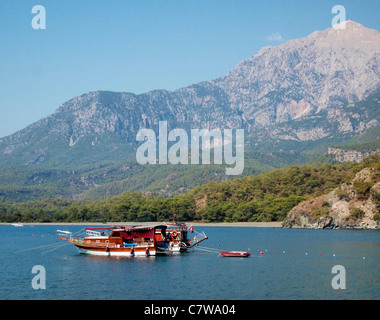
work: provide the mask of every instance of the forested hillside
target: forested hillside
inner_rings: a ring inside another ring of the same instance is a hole
[[[16,168],[4,170],[0,170],[0,201],[8,203],[36,201],[58,198],[72,199],[99,200],[109,197],[119,195],[126,191],[136,191],[169,197],[185,193],[196,187],[212,181],[221,182],[235,177],[225,175],[225,165],[202,165],[198,166],[184,165],[140,165],[133,161],[125,161],[114,164],[106,163],[69,169],[65,168]],[[295,151],[279,152],[257,152],[247,151],[245,155],[245,163],[243,176],[256,175],[260,173],[295,164],[305,163],[308,159],[305,155]]]
[[[163,221],[172,220],[174,215],[177,221],[200,221],[209,222],[216,221],[220,222],[247,221],[282,221],[290,210],[299,203],[306,199],[327,193],[343,182],[348,182],[363,164],[342,163],[344,164],[328,164],[293,166],[264,173],[222,182],[211,182],[195,188],[184,194],[169,198],[161,196],[144,195],[140,192],[126,192],[121,195],[107,198],[103,200],[94,201],[55,199],[22,203],[0,203],[0,222],[108,222],[125,221]]]
[[[372,156],[368,157],[359,165],[355,167],[355,172],[357,172],[351,181],[343,183],[332,191],[323,195],[304,201],[292,209],[288,214],[282,225],[283,227],[298,228],[318,228],[322,229],[327,228],[362,229],[380,229],[380,151]]]

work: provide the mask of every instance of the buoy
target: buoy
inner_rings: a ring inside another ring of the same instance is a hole
[[[149,249],[147,247],[145,251],[146,256],[149,256]]]
[[[134,249],[132,247],[130,253],[132,255],[134,255]]]
[[[260,254],[263,255],[263,252],[261,250]]]

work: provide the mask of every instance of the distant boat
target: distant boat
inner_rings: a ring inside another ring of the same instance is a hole
[[[246,257],[250,256],[250,253],[241,251],[222,251],[224,250],[220,251],[220,255],[224,257]]]
[[[12,226],[17,227],[23,227],[23,224],[18,223],[14,223],[13,225],[12,223]]]

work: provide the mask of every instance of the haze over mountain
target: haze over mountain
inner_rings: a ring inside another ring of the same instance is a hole
[[[0,139],[0,168],[23,166],[55,167],[60,166],[70,167],[92,164],[104,161],[119,161],[133,158],[135,154],[137,131],[142,128],[153,128],[158,133],[158,121],[165,120],[170,128],[182,128],[186,130],[193,128],[219,128],[246,129],[246,144],[255,149],[280,149],[287,143],[317,142],[324,139],[332,142],[359,135],[372,128],[379,129],[379,99],[375,92],[380,88],[380,33],[352,21],[346,21],[346,29],[340,30],[330,29],[315,32],[305,38],[292,40],[275,47],[266,47],[250,58],[241,62],[222,78],[198,83],[174,91],[156,90],[139,95],[125,92],[96,91],[83,94],[66,102],[51,115],[10,136]],[[372,105],[354,103],[369,98]]]

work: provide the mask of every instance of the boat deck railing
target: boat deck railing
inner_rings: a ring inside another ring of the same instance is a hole
[[[70,241],[75,244],[90,246],[97,247],[119,248],[122,247],[121,245],[116,243],[104,242],[95,243],[93,242],[88,242],[83,238],[70,236]],[[139,242],[141,243],[137,243],[125,244],[123,247],[128,247],[132,248],[137,247],[153,247],[155,243],[151,242]]]

